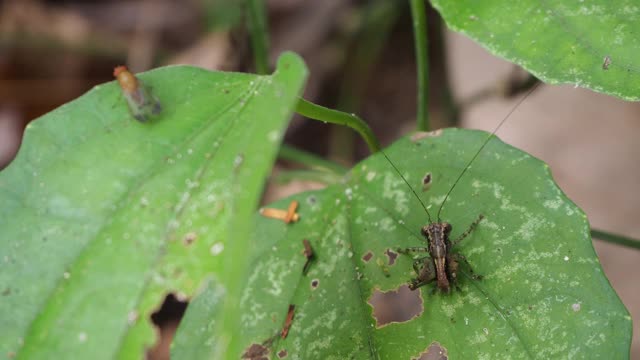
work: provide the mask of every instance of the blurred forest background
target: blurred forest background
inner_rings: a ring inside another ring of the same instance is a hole
[[[37,117],[83,94],[95,85],[111,80],[114,66],[125,64],[135,72],[172,64],[190,64],[213,70],[250,72],[254,70],[242,0],[156,0],[124,1],[4,0],[0,6],[0,170],[8,165],[18,150],[24,126]],[[416,79],[411,20],[408,1],[367,0],[268,0],[271,62],[284,50],[293,50],[304,58],[311,72],[304,97],[325,106],[360,114],[385,145],[413,128],[416,104]],[[526,151],[548,163],[558,184],[588,215],[592,227],[640,239],[640,192],[636,189],[640,183],[640,148],[634,140],[640,132],[640,106],[571,86],[544,86],[527,99],[496,135],[507,142]],[[430,115],[434,127],[463,126],[491,131],[514,104],[517,93],[531,83],[531,78],[516,66],[491,55],[471,40],[447,30],[437,13],[429,7]],[[288,143],[349,165],[368,155],[365,145],[351,130],[296,118],[291,124],[286,139]],[[640,251],[593,240],[606,273],[634,319],[640,319],[640,290],[635,274],[640,263]],[[170,296],[153,319],[161,328],[163,340],[150,354],[151,359],[167,359],[169,340],[186,305]],[[264,202],[320,185],[295,181],[285,186],[270,183]],[[632,358],[640,358],[640,327],[635,321]]]

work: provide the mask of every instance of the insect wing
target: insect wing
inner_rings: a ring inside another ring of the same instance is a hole
[[[132,92],[123,92],[124,94],[130,110],[132,114],[138,121],[145,122],[149,120],[152,116],[160,114],[162,108],[159,101],[143,83],[139,83],[139,86]]]
[[[121,88],[131,113],[139,121],[144,122],[148,121],[151,116],[159,114],[162,110],[159,100],[152,93],[150,88],[149,88],[139,79],[124,66],[119,66],[114,69],[114,74]]]

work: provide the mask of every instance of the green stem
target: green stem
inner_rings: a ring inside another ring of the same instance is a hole
[[[263,0],[247,0],[248,6],[248,28],[250,33],[254,59],[257,74],[269,74],[269,69],[268,55],[269,39],[267,25],[267,20],[265,8],[265,4]]]
[[[287,160],[305,165],[311,168],[316,168],[329,170],[338,175],[344,175],[348,170],[343,166],[331,161],[326,160],[311,153],[303,151],[294,147],[282,143],[278,156],[281,159]]]
[[[634,248],[640,250],[640,240],[634,239],[628,237],[622,236],[599,230],[591,229],[591,235],[593,238],[597,238],[603,241],[623,246]]]
[[[367,124],[355,114],[350,114],[324,107],[310,102],[300,97],[296,107],[296,112],[303,116],[312,119],[340,125],[344,125],[350,127],[359,133],[366,142],[371,152],[374,153],[380,150],[379,142]]]
[[[431,121],[437,126],[454,127],[459,125],[459,110],[454,97],[451,85],[449,67],[449,62],[447,57],[445,32],[446,28],[438,12],[429,4],[427,4],[428,45],[430,56],[429,70],[431,76],[429,85],[429,89],[438,89],[430,98]],[[434,119],[434,109],[440,109],[439,114],[441,119]]]
[[[372,68],[379,59],[381,53],[386,45],[388,36],[399,15],[402,2],[383,0],[374,0],[365,5],[362,14],[362,22],[356,34],[344,46],[348,50],[342,72],[337,104],[335,108],[349,113],[358,111],[367,88],[372,82]],[[354,136],[352,131],[344,127],[332,127],[330,134],[329,147],[329,157],[349,163],[353,162],[355,153]]]
[[[428,106],[428,83],[429,79],[428,66],[427,37],[426,14],[424,0],[410,0],[413,23],[413,27],[415,43],[416,61],[418,81],[417,86],[418,93],[417,96],[417,130],[422,131],[429,131]]]

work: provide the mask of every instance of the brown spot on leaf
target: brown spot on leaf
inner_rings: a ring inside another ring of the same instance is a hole
[[[303,253],[306,258],[306,261],[303,268],[303,274],[306,275],[308,271],[312,261],[315,259],[315,254],[311,245],[309,241],[310,240],[304,239],[303,242],[304,249]]]
[[[412,360],[447,360],[448,358],[447,349],[437,342],[433,341],[426,350],[421,353],[419,357],[412,358]]]
[[[426,173],[422,180],[422,191],[424,192],[430,189],[432,182],[432,174],[430,173]]]
[[[311,286],[312,290],[315,290],[319,285],[319,280],[317,279],[313,279],[311,282]]]
[[[285,349],[281,349],[283,350],[280,350],[277,354],[280,359],[285,358],[287,357],[288,353]]]
[[[376,321],[376,327],[379,328],[391,323],[397,323],[409,321],[418,316],[423,312],[423,301],[420,292],[414,292],[409,289],[408,285],[402,285],[396,290],[384,292],[376,288],[367,302],[372,306],[373,312],[373,316]]]
[[[247,349],[242,355],[241,359],[258,360],[268,360],[268,352],[269,352],[267,347],[261,344],[255,344],[255,343],[250,345]]]
[[[388,258],[388,265],[391,266],[395,264],[395,260],[397,259],[398,255],[399,254],[395,252],[391,249],[386,249],[385,252],[385,254]]]
[[[366,263],[366,262],[370,262],[368,261],[373,257],[373,253],[370,251],[369,251],[362,256],[362,260]]]
[[[2,296],[7,296],[11,294],[11,289],[9,288],[7,288],[2,291]]]
[[[185,246],[188,246],[192,244],[197,238],[197,234],[194,232],[190,232],[186,234],[185,235],[183,238],[183,242]]]
[[[612,61],[610,56],[608,55],[606,56],[605,56],[603,61],[602,68],[604,70],[608,70],[610,65]]]

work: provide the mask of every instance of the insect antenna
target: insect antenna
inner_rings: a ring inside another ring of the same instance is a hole
[[[452,192],[460,180],[473,162],[481,152],[495,134],[500,128],[511,116],[528,97],[537,89],[541,82],[538,82],[517,102],[494,129],[487,137],[484,141],[479,149],[474,155],[464,168],[455,181],[447,193],[440,206],[438,210],[437,215],[438,222],[440,222],[440,214],[443,207],[449,196]]]
[[[413,188],[393,163],[382,149],[380,149],[380,151],[391,165],[398,174],[406,184],[411,190],[422,206],[426,213],[428,217],[429,223],[433,223],[432,222],[429,211],[428,212],[427,208],[421,199]]]

